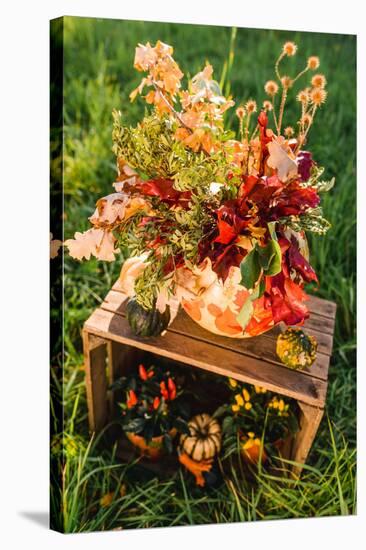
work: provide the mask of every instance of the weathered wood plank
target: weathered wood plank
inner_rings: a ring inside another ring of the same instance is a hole
[[[275,329],[263,335],[254,338],[242,339],[236,339],[218,336],[207,331],[191,320],[186,313],[182,310],[169,327],[168,332],[174,332],[210,343],[220,347],[257,358],[263,361],[267,361],[283,367],[275,352],[277,335],[280,331]],[[311,368],[305,369],[301,372],[303,372],[326,381],[327,379],[329,364],[329,356],[321,353],[322,346],[318,342],[319,350],[316,360]],[[125,303],[126,297],[122,293],[114,291],[110,291],[106,297],[101,307],[106,310],[121,315],[125,315]]]
[[[301,408],[300,423],[300,428],[296,435],[292,452],[292,460],[301,464],[305,463],[317,432],[324,413],[324,408],[315,407],[305,403],[299,402],[300,410]],[[302,469],[300,466],[294,466],[293,472],[296,477],[299,477]]]
[[[136,336],[132,333],[126,319],[109,311],[102,309],[97,309],[85,323],[85,329],[90,331],[99,336],[109,338],[124,344],[133,345],[146,351],[155,353],[183,363],[198,367],[225,376],[229,376],[248,383],[261,385],[269,390],[318,406],[323,406],[325,398],[327,382],[308,376],[304,373],[279,366],[275,368],[272,364],[229,350],[179,334],[169,331],[169,338],[162,336],[143,339]]]
[[[329,317],[331,319],[335,319],[336,315],[336,311],[337,307],[335,303],[331,301],[313,295],[309,295],[309,309],[311,313],[316,313],[325,317]]]
[[[95,333],[91,335],[84,329],[83,332],[83,340],[84,356],[86,379],[86,389],[89,419],[89,427],[92,432],[98,432],[103,428],[107,420],[108,414],[107,386],[106,365],[106,344],[104,340],[100,340],[100,345],[96,346]],[[90,347],[90,337],[94,347]]]

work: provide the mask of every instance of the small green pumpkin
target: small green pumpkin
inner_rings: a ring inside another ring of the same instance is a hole
[[[167,327],[170,321],[170,309],[168,305],[162,314],[158,309],[154,308],[150,310],[146,310],[137,302],[135,298],[130,298],[126,307],[126,316],[130,326],[135,335],[144,337],[160,335]]]
[[[277,339],[276,352],[281,361],[288,367],[294,369],[301,369],[311,366],[316,359],[317,343],[315,338],[306,334],[302,329],[288,328],[285,332],[279,335]]]

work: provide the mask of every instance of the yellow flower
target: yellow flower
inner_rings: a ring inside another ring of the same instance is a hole
[[[280,409],[278,410],[282,412],[283,411],[285,407],[285,403],[284,403],[283,399],[280,399],[278,408]]]
[[[256,386],[255,384],[254,389],[255,387],[255,392],[257,393],[261,393],[261,389],[263,389],[259,386]]]
[[[250,401],[250,395],[248,391],[246,391],[248,390],[244,388],[242,394],[243,392],[243,394],[245,401]]]
[[[244,401],[242,396],[240,394],[236,394],[238,395],[235,395],[235,398],[237,405],[242,406],[244,405]]]
[[[245,405],[244,404],[246,410],[250,410],[252,408],[252,404],[250,402],[246,402]]]
[[[255,437],[255,433],[253,432],[247,432],[247,434],[249,438],[253,438]]]
[[[112,492],[105,494],[100,500],[100,506],[103,507],[108,507],[112,503],[114,495],[114,492]]]
[[[261,440],[259,438],[255,438],[254,441],[254,443],[258,446],[262,445],[261,444]]]
[[[229,378],[229,382],[231,387],[234,388],[238,385],[237,381],[235,379]]]
[[[232,404],[232,410],[233,412],[237,412],[241,409],[240,408],[239,406],[234,404],[233,406]]]

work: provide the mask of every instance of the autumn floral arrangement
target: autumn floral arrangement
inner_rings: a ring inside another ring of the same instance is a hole
[[[122,392],[123,396],[119,402],[121,412],[119,417],[120,423],[128,439],[144,454],[155,460],[165,451],[172,452],[173,448],[173,440],[178,433],[189,433],[188,425],[184,412],[185,407],[182,403],[182,388],[178,387],[173,374],[159,366],[152,365],[147,368],[141,363],[132,374],[120,378],[113,383],[110,390]]]
[[[290,325],[302,324],[309,315],[304,287],[309,282],[317,283],[317,276],[310,264],[305,231],[323,234],[330,228],[320,208],[320,194],[330,189],[335,181],[321,181],[323,169],[316,163],[307,147],[308,136],[316,114],[327,98],[325,75],[316,72],[320,58],[313,56],[308,58],[302,71],[292,77],[282,73],[283,62],[297,53],[297,46],[292,42],[286,42],[275,64],[275,77],[264,84],[265,99],[261,109],[253,98],[236,107],[238,135],[226,127],[226,112],[235,105],[232,98],[224,98],[209,63],[183,87],[183,73],[174,59],[172,47],[159,41],[153,46],[140,44],[136,49],[134,67],[144,75],[140,84],[130,95],[132,101],[140,94],[152,108],[135,127],[123,126],[120,112],[114,111],[113,150],[117,159],[118,174],[114,184],[115,192],[98,200],[94,214],[89,219],[93,227],[65,242],[71,255],[80,260],[93,255],[102,260],[113,261],[118,250],[129,250],[130,257],[123,263],[119,283],[132,302],[128,317],[143,336],[162,332],[179,304],[200,325],[217,334],[240,338],[258,335],[280,322]],[[295,126],[285,126],[285,108],[288,97],[294,89],[301,113]],[[310,81],[298,90],[298,83],[310,73]]]
[[[246,461],[257,464],[259,462],[265,463],[282,452],[286,440],[297,432],[298,426],[296,411],[296,405],[293,399],[286,400],[282,397],[259,386],[241,383],[229,377],[227,384],[230,391],[230,396],[227,403],[219,407],[214,416],[220,420],[224,435],[224,447],[236,451],[238,438],[241,454]]]

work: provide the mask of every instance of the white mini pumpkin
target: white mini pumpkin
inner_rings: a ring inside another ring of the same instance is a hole
[[[190,435],[186,434],[181,434],[180,443],[181,450],[187,454],[193,460],[199,462],[203,460],[208,460],[213,458],[220,452],[222,435],[220,425],[217,420],[213,418],[207,413],[203,413],[197,415],[190,420],[188,424],[190,431]]]

